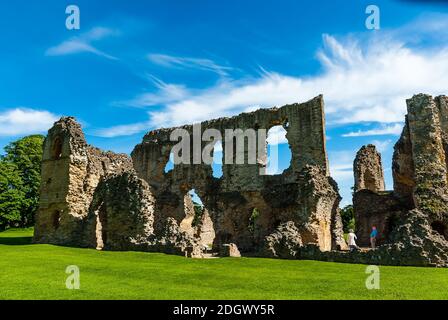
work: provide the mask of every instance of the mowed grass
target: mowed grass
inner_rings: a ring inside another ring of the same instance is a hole
[[[402,267],[380,267],[381,290],[367,290],[365,284],[367,276],[364,265],[330,263],[311,261],[296,261],[250,258],[232,258],[201,260],[161,254],[132,252],[100,252],[93,250],[31,244],[32,229],[25,230],[12,230],[0,233],[0,299],[189,299],[371,299],[448,299],[448,270],[442,269]],[[81,286],[80,290],[68,290],[65,284],[67,276],[65,270],[68,265],[79,266]]]

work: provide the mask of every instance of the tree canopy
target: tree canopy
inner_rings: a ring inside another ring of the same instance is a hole
[[[340,212],[342,220],[344,232],[347,233],[348,233],[350,229],[355,229],[355,219],[353,207],[352,205],[348,205],[343,208],[342,208]]]
[[[0,157],[0,230],[12,226],[26,227],[34,224],[34,216],[38,208],[40,180],[40,171],[42,155],[42,149],[44,137],[40,135],[33,135],[22,138],[9,144],[5,147],[5,155]]]

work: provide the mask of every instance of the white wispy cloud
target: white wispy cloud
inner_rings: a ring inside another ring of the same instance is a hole
[[[175,102],[186,98],[190,96],[191,94],[184,85],[168,84],[157,78],[151,75],[146,76],[158,91],[155,93],[144,93],[139,95],[132,99],[127,101],[115,102],[114,105],[123,105],[141,108],[167,104]]]
[[[100,27],[95,27],[89,31],[76,37],[73,37],[51,48],[47,49],[46,54],[48,56],[60,56],[80,53],[85,52],[90,53],[110,59],[117,60],[117,58],[106,53],[96,48],[92,43],[103,39],[110,36],[117,35],[117,31],[108,28]]]
[[[389,139],[387,140],[374,140],[370,143],[374,145],[375,145],[378,152],[382,153],[390,149],[392,145],[393,141]]]
[[[331,167],[330,166],[331,176],[335,179],[339,181],[344,180],[350,180],[350,182],[353,178],[353,159],[350,159],[346,162],[334,161],[330,161]]]
[[[196,69],[213,72],[221,76],[227,76],[230,71],[234,70],[234,68],[227,66],[220,65],[212,60],[203,58],[181,57],[163,54],[148,54],[148,59],[152,62],[159,65],[171,68],[189,68]]]
[[[306,101],[320,94],[325,94],[327,124],[370,123],[376,122],[387,126],[365,133],[359,132],[347,133],[351,136],[389,134],[399,134],[406,110],[406,99],[422,92],[435,95],[446,93],[446,85],[448,81],[448,45],[431,47],[425,46],[415,46],[398,37],[401,33],[394,30],[379,33],[339,38],[323,34],[323,46],[316,54],[322,66],[322,72],[314,76],[292,77],[273,72],[263,72],[259,77],[236,80],[224,79],[213,86],[200,90],[192,90],[185,86],[167,84],[157,87],[158,91],[136,97],[133,104],[141,106],[162,103],[162,107],[148,112],[149,118],[144,124],[150,128],[175,126],[225,116],[229,116],[260,107],[280,106],[285,104]],[[127,134],[124,126],[120,126],[116,133]],[[439,25],[432,20],[430,33]],[[129,124],[130,133],[135,133],[135,124]]]
[[[397,136],[401,134],[403,129],[403,123],[396,123],[398,124],[388,125],[384,125],[380,126],[380,127],[365,131],[359,130],[355,132],[350,132],[342,135],[342,137],[359,137],[372,136],[391,135],[395,135]]]
[[[148,131],[152,124],[148,121],[143,122],[128,124],[114,126],[107,128],[100,128],[95,130],[90,134],[97,136],[107,138],[111,138],[121,136],[127,136],[135,134],[146,131]]]
[[[352,193],[351,188],[353,187],[354,183],[353,162],[355,158],[357,150],[341,150],[339,151],[329,152],[329,157],[330,171],[331,177],[336,180],[340,189],[340,193],[343,198],[341,205],[344,206],[350,204],[352,200]]]
[[[289,143],[286,137],[287,131],[281,126],[275,126],[268,131],[267,136],[267,141],[269,145],[274,145],[285,144]]]
[[[53,113],[43,110],[37,110],[26,108],[15,108],[0,112],[0,136],[5,136],[9,137],[39,133],[43,133],[47,131],[59,117]]]

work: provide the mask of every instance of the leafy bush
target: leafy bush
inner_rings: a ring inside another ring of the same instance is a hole
[[[42,156],[42,149],[44,137],[40,135],[33,135],[18,140],[11,143],[5,147],[6,154],[0,158],[0,229],[4,229],[8,227],[28,227],[34,225],[34,217],[37,210],[39,201],[40,171]]]
[[[347,233],[351,229],[355,230],[355,220],[353,206],[351,205],[347,205],[346,207],[342,208],[340,212],[342,220],[344,232]]]
[[[193,201],[194,207],[194,211],[195,213],[194,218],[192,224],[193,227],[199,226],[201,223],[204,212],[204,208],[203,205],[200,204]]]
[[[258,217],[259,219],[260,214],[258,209],[257,208],[253,208],[251,216],[249,220],[249,225],[248,227],[250,232],[253,233],[256,231],[256,224]]]

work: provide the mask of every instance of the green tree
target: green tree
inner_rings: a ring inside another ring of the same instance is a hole
[[[8,226],[20,225],[21,221],[21,213],[25,199],[25,195],[23,191],[23,183],[18,173],[17,167],[13,164],[0,159],[0,230],[4,230]]]
[[[257,221],[260,215],[259,209],[255,208],[252,211],[251,216],[249,220],[249,227],[248,225],[249,230],[251,233],[255,233],[257,226]]]
[[[34,224],[34,216],[38,208],[40,180],[40,171],[42,155],[42,149],[44,138],[42,135],[31,135],[13,142],[5,147],[6,154],[0,159],[1,166],[0,171],[2,178],[2,185],[0,188],[0,197],[4,198],[5,202],[0,207],[0,216],[9,217],[11,224],[18,224],[22,227],[30,226]],[[20,210],[20,218],[18,223],[16,219],[17,210]]]
[[[355,220],[353,207],[352,205],[348,205],[344,207],[340,212],[342,220],[344,232],[346,233],[351,229],[355,229]]]
[[[194,218],[192,224],[193,227],[199,226],[201,222],[204,212],[204,206],[194,201],[193,200],[194,210],[195,213]]]

